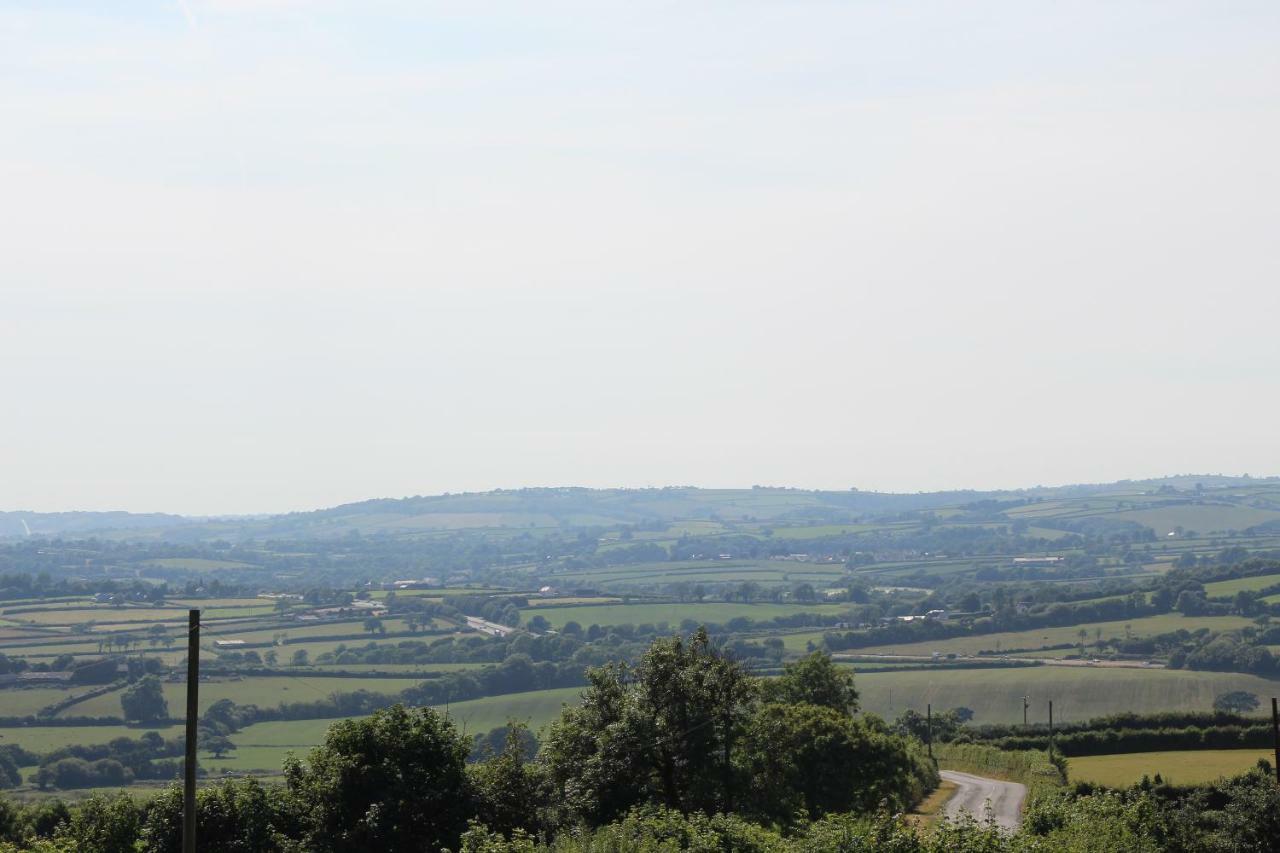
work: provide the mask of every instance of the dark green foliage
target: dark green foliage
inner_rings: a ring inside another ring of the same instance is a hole
[[[516,828],[535,833],[541,829],[540,813],[543,805],[543,775],[541,766],[529,763],[526,738],[528,731],[522,724],[511,724],[505,728],[506,739],[502,751],[471,767],[471,775],[476,798],[476,809],[479,820],[492,829],[509,837]]]
[[[74,810],[70,821],[59,834],[60,838],[70,842],[73,849],[82,853],[135,853],[135,843],[140,837],[143,813],[141,807],[126,794],[122,793],[111,797],[92,796]]]
[[[1248,714],[1258,709],[1259,699],[1255,694],[1245,691],[1231,691],[1216,696],[1213,704],[1214,710],[1222,713],[1239,714]]]
[[[802,703],[830,708],[842,714],[849,714],[858,711],[858,695],[854,685],[854,678],[852,670],[835,666],[828,654],[816,651],[796,662],[786,664],[781,677],[763,683],[763,697],[767,702],[782,703]]]
[[[836,812],[875,810],[882,801],[895,810],[907,809],[939,780],[933,766],[911,751],[903,739],[827,707],[805,704],[766,704],[755,713],[748,724],[740,761],[750,784],[750,812],[763,820],[787,825],[801,809],[813,818]]]
[[[582,707],[568,709],[552,728],[542,749],[558,804],[570,818],[604,823],[638,804],[653,801],[683,812],[732,810],[739,783],[733,761],[733,746],[745,721],[755,684],[742,668],[716,651],[702,629],[687,640],[677,637],[655,642],[634,670],[618,664],[591,671]]]
[[[148,675],[123,691],[120,700],[125,720],[130,721],[151,722],[168,719],[169,711],[159,679],[153,675]]]
[[[282,853],[298,849],[292,840],[302,834],[302,816],[296,802],[280,786],[265,786],[251,779],[224,783],[201,789],[197,797],[197,837],[202,850],[214,850],[229,853]],[[180,786],[174,784],[149,803],[142,835],[148,853],[180,853],[182,846],[183,818],[183,794]]]
[[[453,850],[473,811],[473,796],[464,765],[471,744],[445,718],[428,708],[408,709],[399,705],[378,711],[366,719],[340,721],[331,727],[323,744],[312,751],[305,762],[291,761],[286,767],[287,790],[305,805],[307,821],[306,841],[312,850],[339,853],[369,853],[376,850],[423,851],[435,853],[445,846]]]
[[[20,770],[18,765],[8,751],[0,751],[0,788],[11,788],[20,785],[22,781]]]

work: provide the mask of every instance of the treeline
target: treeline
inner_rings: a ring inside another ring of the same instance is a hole
[[[1053,750],[1067,757],[1172,750],[1264,748],[1274,744],[1270,722],[1235,714],[1216,712],[1169,712],[1149,715],[1119,714],[1057,726],[1052,736]],[[1047,750],[1050,743],[1050,733],[1046,724],[1035,724],[1030,726],[990,725],[941,732],[940,737],[957,743],[972,742],[1004,750]]]

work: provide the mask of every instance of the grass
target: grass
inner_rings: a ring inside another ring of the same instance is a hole
[[[1227,597],[1232,597],[1240,591],[1255,591],[1280,583],[1280,574],[1271,574],[1249,577],[1245,577],[1210,583],[1204,585],[1206,596],[1210,598]]]
[[[36,752],[46,752],[65,745],[76,744],[104,744],[118,737],[138,738],[148,731],[156,731],[167,739],[181,736],[184,728],[180,725],[164,726],[137,726],[112,725],[108,726],[76,726],[18,727],[0,728],[0,744],[17,744]]]
[[[73,695],[87,692],[92,688],[80,686],[74,689],[55,687],[7,688],[0,690],[0,716],[21,716],[34,714],[43,708],[68,698]]]
[[[44,610],[14,615],[10,618],[37,625],[70,625],[92,621],[99,624],[114,623],[144,623],[186,620],[186,612],[177,608],[130,607],[116,607],[108,605],[101,605],[96,607],[65,610]]]
[[[978,744],[937,744],[933,749],[939,768],[1021,783],[1027,786],[1031,794],[1061,786],[1064,781],[1059,771],[1049,760],[1047,752],[1032,750],[1002,750]]]
[[[277,721],[253,724],[231,738],[238,748],[227,759],[220,761],[202,759],[202,764],[211,770],[221,768],[278,772],[286,755],[291,751],[303,758],[310,748],[322,742],[327,731],[337,720],[317,720]],[[556,689],[481,698],[452,704],[447,708],[450,719],[462,730],[470,734],[480,734],[506,724],[510,718],[526,721],[535,732],[560,714],[563,703],[577,703],[582,688],[562,688]],[[442,705],[437,710],[446,710]]]
[[[886,645],[848,650],[853,653],[928,655],[935,651],[943,653],[976,654],[984,650],[1032,649],[1065,643],[1076,644],[1079,640],[1079,630],[1087,630],[1086,651],[1093,644],[1097,630],[1101,629],[1103,639],[1124,638],[1127,625],[1133,637],[1151,636],[1183,629],[1190,631],[1205,627],[1215,631],[1238,629],[1252,624],[1250,619],[1238,616],[1209,616],[1187,617],[1175,613],[1133,619],[1034,629],[1025,631],[966,636],[922,642]]]
[[[583,628],[595,623],[604,626],[629,623],[636,624],[667,622],[675,631],[683,620],[690,619],[700,622],[723,624],[739,616],[759,621],[799,613],[818,613],[831,614],[847,612],[847,605],[818,604],[814,605],[788,605],[765,603],[755,604],[711,602],[707,603],[654,603],[602,606],[589,606],[535,609],[529,608],[521,611],[523,623],[536,614],[541,615],[557,629],[569,621],[577,621]]]
[[[1191,504],[1121,512],[1107,516],[1116,520],[1132,521],[1153,529],[1158,536],[1164,536],[1180,526],[1188,530],[1193,530],[1202,535],[1219,531],[1240,530],[1269,521],[1280,519],[1280,512],[1233,505],[1201,504]]]
[[[943,808],[959,787],[954,783],[942,780],[937,788],[919,803],[908,818],[918,826],[928,826],[937,820]]]
[[[250,568],[251,564],[236,561],[199,558],[155,558],[143,561],[148,564],[167,568],[180,569],[199,572],[208,570],[240,568]]]
[[[326,698],[333,692],[353,692],[360,689],[392,696],[422,680],[411,678],[343,678],[306,673],[298,676],[265,676],[223,681],[201,682],[199,688],[199,705],[202,712],[215,702],[226,697],[240,704],[252,704],[273,708],[283,702],[310,702]],[[114,691],[73,706],[65,713],[71,716],[119,716],[121,712],[119,692]],[[162,686],[171,713],[178,716],[185,704],[185,682],[164,682]]]
[[[1250,675],[1176,670],[1037,666],[1000,669],[911,670],[887,672],[857,671],[856,682],[864,709],[891,719],[909,708],[923,713],[929,703],[938,711],[960,706],[972,708],[977,724],[1022,722],[1022,695],[1030,696],[1032,720],[1043,721],[1047,716],[1047,701],[1054,701],[1055,721],[1078,721],[1124,711],[1143,713],[1190,710],[1210,711],[1215,695],[1239,689],[1262,696],[1275,695],[1280,683]]]
[[[1069,778],[1073,781],[1085,781],[1110,787],[1126,787],[1139,782],[1144,775],[1154,777],[1157,773],[1167,782],[1184,785],[1208,782],[1226,776],[1238,775],[1254,766],[1259,759],[1274,760],[1274,752],[1269,749],[1226,749],[1135,753],[1069,758]]]

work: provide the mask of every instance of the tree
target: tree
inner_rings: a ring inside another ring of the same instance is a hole
[[[526,627],[532,632],[537,633],[545,633],[551,629],[551,624],[545,617],[540,614],[536,614],[528,620]]]
[[[813,817],[856,810],[871,811],[884,801],[894,809],[908,808],[922,792],[936,784],[936,772],[925,761],[917,761],[905,741],[831,708],[805,704],[766,704],[756,713],[747,728],[743,757],[751,783],[751,810],[764,821],[788,824],[802,808]]]
[[[424,851],[454,850],[472,812],[472,791],[464,766],[470,747],[469,739],[459,734],[451,723],[429,708],[408,709],[396,704],[362,719],[345,720],[331,726],[323,744],[312,751],[305,764],[294,759],[286,762],[285,775],[288,790],[307,804],[309,820],[306,836],[308,849],[330,853],[368,853],[375,850]]]
[[[1259,699],[1257,695],[1250,692],[1238,690],[1220,694],[1214,698],[1213,707],[1216,712],[1244,715],[1255,711],[1259,706]]]
[[[228,737],[210,729],[200,729],[198,743],[200,749],[213,753],[214,758],[219,759],[223,758],[227,752],[235,750],[236,746]]]
[[[167,719],[169,715],[169,710],[159,679],[152,674],[141,679],[123,692],[120,700],[125,719],[129,721],[151,722]]]
[[[303,827],[302,806],[278,785],[263,785],[252,778],[201,787],[197,794],[197,836],[201,850],[264,853],[286,853],[302,849],[292,840],[301,837]],[[182,850],[183,810],[182,786],[172,785],[148,803],[142,835],[146,840],[146,850],[156,853],[177,853]]]
[[[309,655],[307,649],[297,649],[291,657],[291,664],[294,666],[306,666],[309,662]]]
[[[764,697],[769,702],[792,704],[804,703],[828,708],[849,716],[858,710],[858,694],[854,686],[854,678],[851,670],[838,668],[827,653],[815,651],[798,661],[786,664],[783,673],[779,678],[765,682],[762,688]]]
[[[540,828],[537,817],[541,804],[541,774],[537,765],[530,764],[527,743],[532,737],[523,724],[512,722],[505,729],[505,741],[502,751],[473,767],[472,779],[476,790],[478,818],[489,828],[509,836],[516,828],[535,832]]]
[[[740,665],[717,652],[703,628],[687,640],[677,637],[655,641],[634,669],[620,663],[590,670],[581,707],[566,707],[543,743],[543,755],[556,806],[565,810],[565,819],[604,823],[641,803],[656,802],[683,812],[701,810],[709,813],[732,810],[739,785],[739,771],[734,765],[734,744],[747,717],[755,683]]]

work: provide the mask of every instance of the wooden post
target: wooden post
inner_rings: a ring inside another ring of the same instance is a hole
[[[1277,699],[1273,697],[1271,701],[1273,718],[1273,741],[1274,745],[1275,769],[1278,784],[1280,781],[1280,712],[1277,707]]]
[[[199,630],[200,610],[192,609],[189,614],[185,759],[184,768],[183,848],[183,853],[196,853],[196,788],[199,655]]]
[[[1051,699],[1048,703],[1049,729],[1048,754],[1051,762],[1053,758],[1053,750],[1054,746],[1053,739],[1053,703]]]
[[[932,744],[932,732],[931,709],[931,704],[927,704],[927,741],[928,755],[930,759],[933,759]]]

